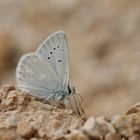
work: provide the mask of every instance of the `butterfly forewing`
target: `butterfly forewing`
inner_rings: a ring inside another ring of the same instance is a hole
[[[45,63],[49,63],[50,65],[56,73],[60,80],[61,85],[61,89],[63,90],[67,90],[69,79],[69,59],[68,52],[67,41],[65,33],[61,31],[55,33],[51,36],[45,41],[43,42],[36,52],[37,55],[40,59],[42,61]]]
[[[18,88],[29,92],[35,96],[42,97],[42,98],[46,98],[53,94],[61,89],[60,81],[58,77],[50,65],[41,61],[36,54],[32,53],[28,54],[23,55],[19,61],[16,71],[16,75]]]

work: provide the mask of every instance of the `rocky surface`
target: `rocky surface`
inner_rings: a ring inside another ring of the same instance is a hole
[[[22,1],[16,0],[1,0],[0,3],[0,85],[15,82],[15,73],[16,65],[21,55],[27,52],[32,52],[36,50],[43,40],[55,31],[62,30],[66,32],[67,36],[70,55],[70,82],[76,87],[76,91],[82,95],[84,99],[83,106],[87,111],[87,114],[97,116],[104,114],[106,116],[111,116],[117,113],[123,113],[130,106],[140,101],[139,90],[140,92],[140,52],[140,0],[107,0],[103,1],[99,0],[40,0],[42,1],[34,0],[26,0]],[[115,106],[117,105],[119,100],[119,106]]]
[[[83,97],[83,106],[87,115],[93,116],[95,117],[79,118],[72,110],[59,109],[53,106],[45,104],[23,92],[16,90],[14,86],[5,86],[0,89],[0,140],[25,140],[23,139],[40,140],[46,139],[71,140],[75,139],[84,140],[92,139],[95,140],[139,140],[140,131],[139,133],[140,104],[137,104],[131,107],[127,110],[128,107],[140,101],[139,90],[140,92],[140,62],[139,64],[140,56],[140,0],[109,0],[105,1],[93,0],[72,0],[68,1],[64,0],[44,0],[40,1],[36,0],[26,0],[22,1],[16,0],[12,1],[8,0],[2,0],[0,3],[0,85],[7,83],[13,83],[15,80],[15,71],[17,62],[23,53],[35,51],[42,41],[52,33],[58,30],[62,30],[66,32],[70,51],[70,79],[77,90]],[[107,117],[96,117],[102,115]],[[112,115],[117,113],[122,115]]]
[[[125,114],[121,115],[115,115],[109,118],[105,117],[89,117],[85,118],[84,116],[79,117],[71,110],[61,109],[54,106],[48,104],[44,104],[39,100],[33,97],[22,91],[16,90],[14,86],[6,85],[0,88],[0,140],[50,140],[91,140],[140,140],[140,104],[136,104],[136,105],[129,108]]]

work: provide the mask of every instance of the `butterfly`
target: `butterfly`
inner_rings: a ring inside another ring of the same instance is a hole
[[[69,83],[69,52],[67,44],[67,39],[65,33],[62,31],[58,31],[53,34],[46,39],[39,47],[34,53],[28,53],[23,55],[20,59],[17,65],[16,74],[17,88],[21,90],[23,90],[36,97],[42,98],[46,101],[52,100],[55,101],[62,101],[66,99],[68,100],[71,95],[72,95],[75,101],[78,114],[81,114],[78,108],[79,108],[80,104],[75,92],[75,88],[70,86]]]

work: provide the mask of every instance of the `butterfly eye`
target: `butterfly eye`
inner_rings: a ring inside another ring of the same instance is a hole
[[[50,57],[47,58],[50,59]]]
[[[56,47],[59,48],[59,46]]]
[[[49,53],[52,54],[52,52]]]
[[[56,48],[52,48],[55,50],[56,50]]]

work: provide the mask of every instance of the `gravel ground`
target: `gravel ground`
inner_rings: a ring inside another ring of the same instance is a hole
[[[121,115],[115,115],[109,118],[102,116],[96,118],[92,116],[87,117],[83,116],[79,117],[71,110],[60,108],[55,107],[48,104],[45,104],[24,92],[16,90],[14,86],[3,85],[0,89],[0,140],[51,140],[49,139],[56,140],[140,140],[140,104],[136,104],[128,109],[125,114]]]

